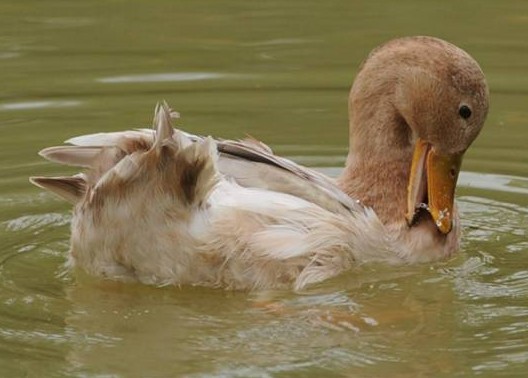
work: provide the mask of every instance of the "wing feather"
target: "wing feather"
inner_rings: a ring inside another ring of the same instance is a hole
[[[361,206],[353,199],[340,190],[333,180],[319,172],[299,165],[288,159],[275,155],[267,145],[252,137],[241,140],[229,140],[215,139],[214,142],[219,152],[218,168],[221,173],[231,178],[244,187],[253,187],[290,194],[302,198],[334,212],[353,212],[362,210]],[[69,139],[66,143],[75,145],[69,150],[55,150],[73,152],[76,146],[84,148],[79,149],[79,153],[88,154],[98,148],[114,146],[129,153],[138,147],[133,142],[140,142],[147,146],[154,143],[154,130],[145,128],[120,132],[100,133],[81,136]],[[180,131],[192,142],[205,141],[204,137]],[[58,162],[69,163],[58,158]]]

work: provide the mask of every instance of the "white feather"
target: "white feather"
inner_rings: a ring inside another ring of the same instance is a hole
[[[117,146],[123,138],[128,138],[130,139],[147,137],[152,139],[153,135],[152,133],[143,131],[130,130],[128,131],[115,132],[101,133],[97,133],[79,136],[66,140],[65,143],[71,144],[77,146],[95,147],[112,146]]]
[[[69,139],[68,143],[81,147],[62,147],[45,150],[43,155],[52,160],[89,166],[86,194],[81,201],[77,192],[69,191],[65,197],[79,201],[75,207],[72,223],[70,266],[78,266],[93,274],[119,280],[133,280],[156,285],[199,285],[237,289],[258,289],[288,287],[300,290],[306,286],[340,274],[354,265],[374,261],[397,263],[438,258],[444,252],[429,238],[408,238],[408,229],[387,229],[372,210],[355,204],[330,181],[285,159],[278,160],[271,156],[271,150],[238,142],[225,146],[240,149],[234,158],[219,155],[217,148],[219,142],[172,129],[170,109],[167,105],[159,105],[155,115],[155,129],[93,134]],[[62,183],[35,179],[35,184],[55,190]],[[408,252],[418,242],[420,248],[429,251],[418,257]],[[243,159],[245,153],[262,160],[258,162]],[[259,175],[264,172],[274,179],[268,180]],[[270,159],[273,163],[266,166],[265,159]]]

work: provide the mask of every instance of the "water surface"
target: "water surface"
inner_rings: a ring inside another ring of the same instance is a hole
[[[4,0],[0,4],[0,328],[0,376],[187,376],[191,377],[382,376],[524,376],[528,366],[528,56],[528,3],[517,1],[420,2],[416,1],[189,1],[89,0],[81,2]],[[458,196],[466,232],[461,253],[451,260],[436,264],[405,267],[368,266],[298,294],[290,292],[242,293],[196,288],[156,288],[107,282],[62,272],[68,245],[70,206],[28,184],[27,176],[63,174],[73,171],[42,161],[35,152],[79,134],[148,126],[155,103],[164,98],[183,115],[180,124],[192,132],[235,138],[250,134],[269,143],[280,154],[335,175],[345,158],[347,147],[346,95],[359,63],[374,46],[393,37],[418,34],[434,35],[451,41],[469,51],[481,64],[491,87],[492,105],[485,129],[465,157]]]

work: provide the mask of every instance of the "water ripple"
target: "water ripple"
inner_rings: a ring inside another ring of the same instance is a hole
[[[47,101],[33,101],[12,103],[8,103],[0,104],[0,111],[31,110],[35,109],[54,108],[72,107],[80,105],[81,101],[67,100],[60,101],[58,100],[54,101],[51,100]]]
[[[46,214],[31,215],[27,215],[23,216],[3,222],[5,228],[10,231],[19,231],[23,230],[36,231],[48,227],[56,227],[65,225],[69,223],[71,218],[69,215],[58,213],[44,213]]]
[[[239,77],[242,75],[238,75],[210,72],[180,72],[178,73],[168,73],[148,74],[132,75],[122,76],[106,77],[97,79],[97,82],[114,84],[121,83],[137,83],[160,82],[178,82],[195,81]]]
[[[0,52],[0,60],[6,59],[10,59],[17,58],[22,55],[20,54],[22,53],[10,51],[3,51],[5,52]]]
[[[459,186],[498,191],[509,193],[513,193],[528,194],[528,179],[523,177],[483,173],[470,172],[462,172],[459,178]]]

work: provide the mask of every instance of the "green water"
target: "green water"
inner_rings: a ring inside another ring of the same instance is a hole
[[[0,376],[147,377],[265,377],[346,376],[350,377],[525,376],[528,364],[528,3],[519,1],[189,1],[67,1],[3,0],[0,4],[0,324]],[[277,152],[335,175],[347,152],[346,100],[356,69],[369,50],[389,38],[420,33],[445,38],[470,52],[481,64],[491,87],[492,105],[486,126],[464,161],[458,197],[466,229],[462,251],[454,259],[438,264],[396,268],[377,266],[360,269],[305,292],[237,293],[195,288],[155,288],[98,281],[83,276],[64,275],[62,266],[68,249],[69,205],[29,185],[27,176],[63,174],[72,170],[46,163],[35,152],[79,134],[149,125],[155,103],[164,98],[182,114],[181,125],[192,132],[235,138],[250,134],[271,144]]]

